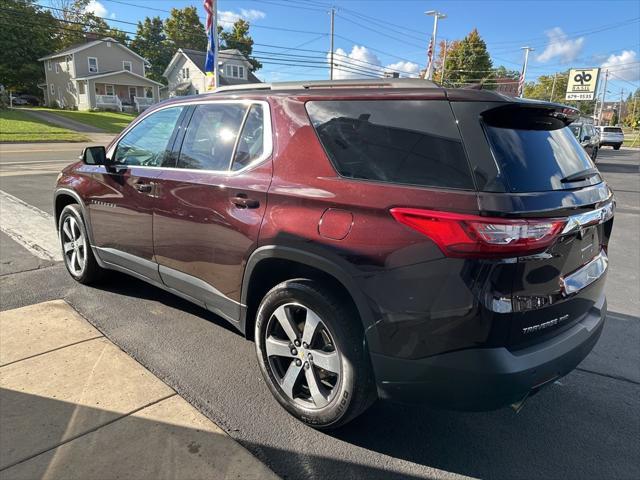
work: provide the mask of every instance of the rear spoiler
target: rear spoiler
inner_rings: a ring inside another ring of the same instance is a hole
[[[481,117],[486,125],[501,128],[533,130],[555,130],[565,127],[569,125],[580,117],[580,111],[572,107],[546,102],[516,101],[516,102],[504,104],[495,108],[482,112]]]

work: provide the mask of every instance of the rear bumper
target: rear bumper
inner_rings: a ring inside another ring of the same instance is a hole
[[[625,141],[622,139],[609,139],[605,140],[601,140],[600,142],[600,146],[613,146],[620,145]]]
[[[381,397],[413,403],[424,403],[447,409],[476,411],[493,410],[521,400],[528,394],[536,391],[541,387],[571,372],[590,352],[600,337],[606,316],[606,300],[603,294],[600,299],[577,324],[549,340],[521,350],[511,351],[506,348],[486,348],[468,349],[434,356],[417,360],[408,360],[372,354],[372,361]]]

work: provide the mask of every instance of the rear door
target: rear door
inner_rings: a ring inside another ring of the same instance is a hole
[[[256,246],[259,232],[267,201],[267,192],[271,179],[271,129],[269,109],[267,102],[218,101],[195,105],[186,129],[176,141],[174,152],[176,163],[170,168],[164,169],[156,180],[157,184],[153,231],[155,255],[160,267],[160,274],[164,283],[226,318],[236,322],[239,317],[240,286],[247,258]]]
[[[503,104],[491,102],[452,102],[478,186],[480,211],[486,215],[516,218],[566,218],[566,226],[555,242],[544,253],[507,262],[501,267],[513,278],[511,305],[513,319],[510,340],[511,345],[523,345],[568,327],[581,319],[595,306],[602,306],[608,244],[612,226],[613,206],[612,194],[570,129],[566,127],[570,122],[572,113],[559,108],[516,103]]]

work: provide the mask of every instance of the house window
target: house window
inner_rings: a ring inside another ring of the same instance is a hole
[[[106,95],[111,96],[115,95],[114,94],[114,86],[112,85],[105,85],[105,91]]]
[[[130,61],[123,61],[123,70],[131,72],[132,70],[132,62]]]
[[[182,71],[182,76],[185,80],[186,79],[190,78],[190,75],[189,68],[183,68]]]
[[[60,70],[60,66],[59,63],[56,62],[55,65],[55,73],[58,74]]]
[[[148,98],[152,98],[153,96],[152,87],[145,87],[144,91],[145,93],[145,97]]]
[[[244,73],[245,69],[243,66],[233,65],[226,65],[225,68],[225,72],[227,77],[236,78],[244,78]]]
[[[50,84],[50,93],[51,95],[55,95],[55,88],[54,84]]]
[[[53,70],[52,69],[52,64],[51,60],[47,60],[47,66],[49,71]]]
[[[97,73],[98,71],[98,62],[97,58],[93,57],[88,57],[88,69],[90,73]]]

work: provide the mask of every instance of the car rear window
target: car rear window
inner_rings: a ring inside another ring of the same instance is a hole
[[[474,185],[457,126],[448,102],[424,100],[395,100],[355,101],[311,101],[306,103],[306,108],[312,123],[324,148],[339,174],[345,177],[395,183],[444,188],[473,189]]]
[[[539,192],[575,188],[575,183],[561,181],[566,177],[593,167],[591,160],[577,140],[571,127],[566,127],[553,110],[510,107],[502,111],[486,112],[483,116],[483,123],[492,153],[498,165],[498,180],[505,183],[506,190],[514,192]]]
[[[617,127],[605,127],[604,130],[604,132],[613,133],[623,133],[621,128]]]

